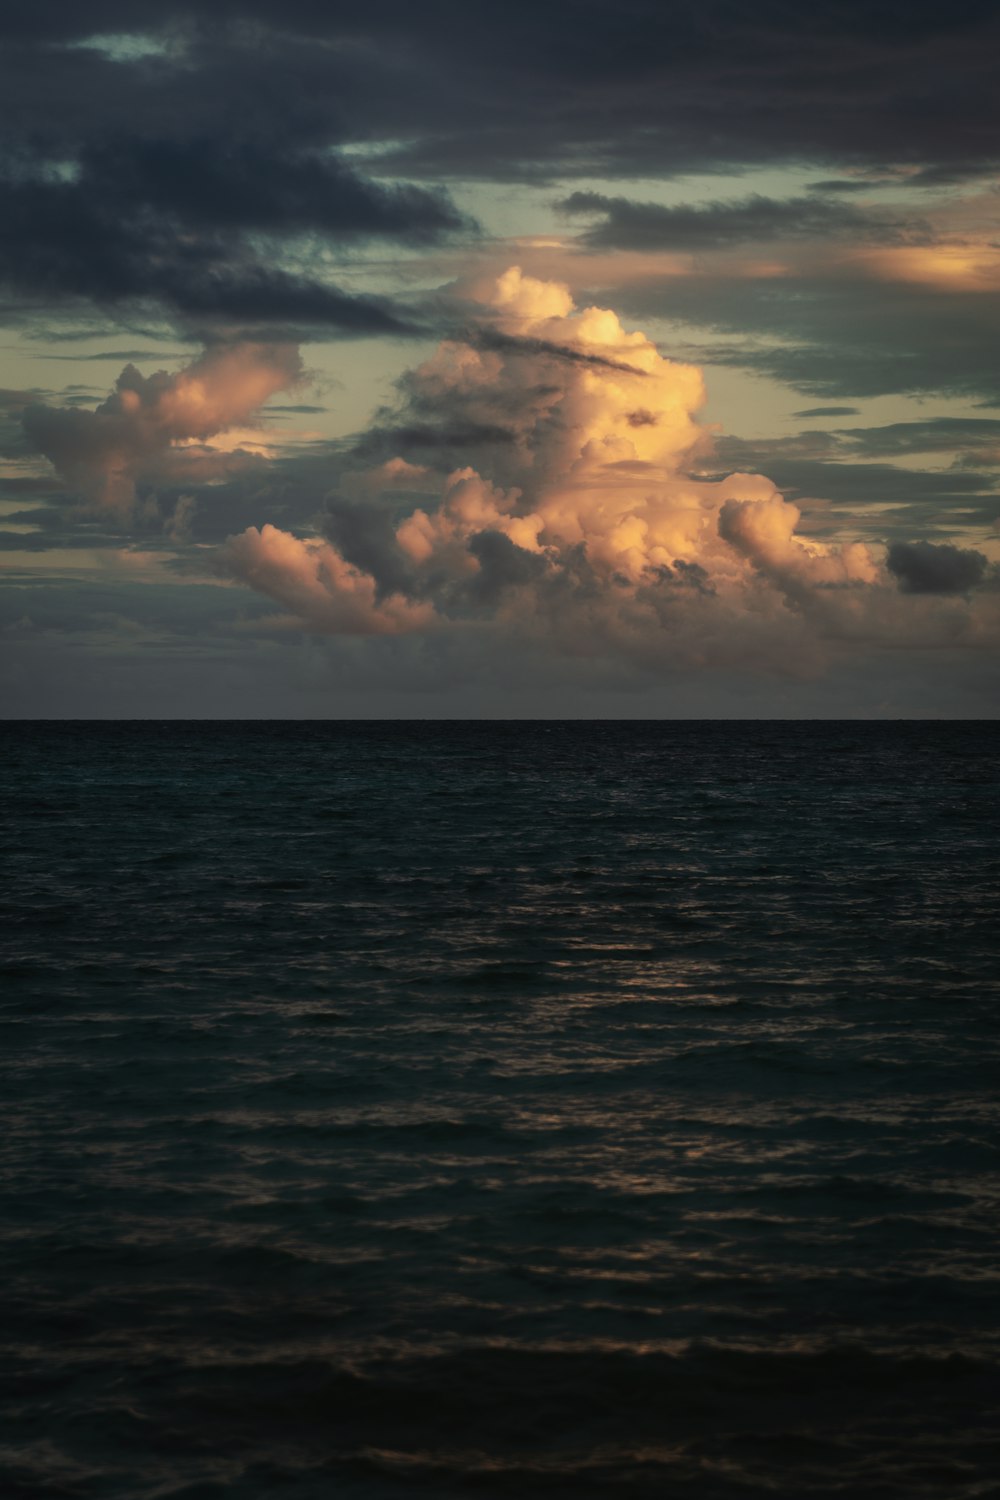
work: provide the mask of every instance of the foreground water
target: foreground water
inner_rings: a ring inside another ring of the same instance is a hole
[[[47,725],[3,728],[6,781],[0,1259],[3,1495],[78,1497],[504,1497],[987,1496],[1000,1476],[997,1057],[1000,730],[992,725]]]

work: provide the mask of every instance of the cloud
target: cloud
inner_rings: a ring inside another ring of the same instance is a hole
[[[541,13],[524,2],[505,6],[502,24],[476,29],[475,38],[445,24],[447,6],[422,7],[420,64],[462,74],[463,84],[452,120],[436,120],[425,132],[397,129],[393,165],[411,170],[507,180],[549,174],[610,177],[665,176],[787,159],[842,167],[968,163],[996,158],[996,108],[987,60],[996,42],[996,13],[985,0],[946,13],[928,4],[877,12],[854,3],[821,4],[797,13],[773,0],[745,12],[722,0],[680,9],[640,0],[628,9],[628,26],[607,6],[556,0]],[[405,22],[399,31],[386,30],[386,51],[404,45]],[[518,102],[516,109],[503,108],[503,95]],[[594,109],[594,87],[600,87],[601,109]],[[963,79],[958,95],[947,80]]]
[[[461,340],[477,348],[524,355],[542,355],[577,363],[594,365],[641,377],[645,372],[637,367],[601,354],[558,344],[538,338],[519,337],[495,327],[482,327],[466,330]]]
[[[802,392],[837,402],[889,394],[939,392],[958,397],[1000,398],[1000,376],[994,350],[1000,335],[1000,302],[993,287],[958,280],[929,282],[887,278],[861,257],[834,255],[764,264],[730,257],[686,269],[684,274],[646,263],[631,277],[625,268],[601,270],[614,279],[601,292],[632,318],[674,321],[705,329],[709,336],[690,345],[689,356],[703,363],[733,365],[779,380]]]
[[[399,404],[380,413],[376,432],[380,445],[392,444],[405,457],[411,445],[426,464],[439,448],[448,470],[487,461],[499,483],[536,486],[546,475],[595,462],[648,462],[690,450],[705,438],[693,415],[705,399],[700,371],[664,359],[644,333],[627,333],[613,312],[593,307],[577,312],[567,286],[526,275],[514,266],[497,278],[459,284],[455,297],[464,310],[475,308],[477,323],[468,335],[445,339],[429,359],[399,380]],[[371,437],[358,448],[362,455],[371,451]]]
[[[125,366],[112,393],[95,411],[35,404],[26,407],[22,415],[23,432],[30,447],[47,458],[66,483],[92,505],[128,518],[135,505],[137,479],[153,471],[208,477],[204,456],[183,445],[201,444],[245,422],[273,393],[294,387],[302,377],[302,361],[295,345],[237,343],[215,345],[181,371],[143,376],[134,365]]]
[[[190,228],[322,233],[337,239],[386,238],[421,244],[470,226],[443,192],[409,184],[381,183],[365,177],[334,152],[231,134],[177,138],[131,137],[86,145],[77,160],[74,184],[85,195],[163,214]]]
[[[714,440],[697,418],[705,394],[700,370],[666,359],[644,333],[627,330],[607,308],[575,307],[565,286],[530,277],[514,266],[497,279],[460,284],[453,295],[465,312],[478,308],[469,339],[450,338],[399,382],[395,421],[382,423],[381,438],[394,434],[401,446],[393,460],[346,474],[324,513],[322,540],[268,526],[230,539],[220,555],[224,571],[284,606],[273,626],[318,636],[347,634],[418,641],[407,669],[458,682],[478,673],[506,680],[518,662],[522,680],[566,675],[647,683],[697,671],[820,678],[846,659],[905,648],[975,650],[1000,639],[997,601],[988,595],[917,598],[876,542],[803,534],[801,510],[762,475],[736,471],[716,480],[702,477]],[[437,429],[453,436],[464,428],[467,441],[459,451],[425,441]],[[475,434],[502,420],[509,441],[477,443]],[[421,417],[421,439],[408,452],[414,414]],[[918,442],[936,443],[933,424],[928,426]],[[812,438],[837,444],[837,434],[813,434]]]
[[[403,440],[403,451],[386,464],[349,473],[327,507],[322,540],[264,526],[231,538],[221,555],[225,572],[283,605],[281,622],[315,634],[424,635],[447,655],[446,642],[460,637],[491,661],[504,653],[611,662],[644,674],[706,668],[819,674],[846,648],[899,647],[915,629],[922,641],[970,642],[997,627],[989,612],[977,623],[963,605],[940,614],[902,596],[879,548],[857,540],[823,542],[800,531],[801,512],[764,476],[738,472],[712,481],[694,473],[710,456],[711,438],[696,417],[705,397],[700,370],[667,360],[643,333],[627,331],[613,312],[595,307],[576,309],[565,287],[531,278],[514,266],[495,281],[461,286],[455,294],[502,338],[448,339],[399,383],[399,423],[383,428]],[[424,441],[404,451],[412,413],[452,433],[466,421],[469,441],[460,468],[429,462]],[[511,440],[503,446],[476,442],[475,432],[502,417]]]
[[[295,625],[305,621],[315,630],[336,634],[386,634],[416,629],[429,623],[434,612],[426,605],[412,603],[395,595],[379,602],[374,579],[349,565],[333,547],[319,539],[301,540],[268,524],[259,529],[252,527],[230,540],[223,557],[224,570],[285,607]]]
[[[834,537],[864,540],[871,545],[909,540],[920,535],[951,541],[970,535],[977,539],[1000,519],[1000,496],[991,475],[953,463],[945,467],[921,467],[883,462],[844,461],[846,456],[834,443],[824,447],[812,440],[830,435],[807,433],[785,440],[746,441],[720,437],[710,472],[721,473],[731,468],[766,472],[782,494],[793,499],[807,517],[809,534],[819,538]]]
[[[420,245],[469,226],[443,194],[411,185],[374,183],[327,151],[235,138],[229,133],[220,138],[145,139],[130,136],[65,148],[62,158],[34,150],[15,151],[0,170],[0,213],[5,227],[0,246],[0,285],[24,300],[43,299],[47,305],[84,300],[108,308],[156,303],[177,320],[316,325],[349,336],[411,333],[414,325],[385,298],[347,293],[332,282],[314,242],[344,243],[377,238]],[[281,264],[262,236],[282,242]]]
[[[801,515],[798,507],[776,494],[760,500],[725,500],[718,514],[718,534],[748,561],[780,593],[789,606],[823,630],[835,634],[856,623],[857,610],[852,599],[844,609],[843,600],[832,597],[830,590],[858,589],[879,584],[881,567],[869,547],[860,542],[830,546],[802,539],[795,534]]]
[[[248,412],[210,436],[172,436],[144,385],[137,414],[86,390],[22,392],[0,434],[14,484],[37,480],[43,450],[92,507],[31,506],[55,481],[11,509],[9,547],[41,552],[143,532],[145,547],[191,546],[172,566],[196,566],[199,548],[253,527],[269,544],[242,548],[262,590],[242,604],[316,631],[324,657],[426,683],[439,671],[483,683],[560,670],[614,684],[688,670],[822,672],[851,630],[859,656],[886,641],[990,641],[991,588],[914,593],[884,561],[884,547],[920,539],[995,553],[997,440],[983,428],[912,422],[800,435],[781,445],[718,438],[700,419],[701,371],[723,363],[808,392],[801,420],[830,428],[855,398],[913,393],[1000,399],[996,193],[1000,106],[994,75],[1000,18],[989,0],[873,6],[852,0],[675,6],[632,0],[623,12],[596,0],[509,1],[464,25],[453,2],[248,0],[219,8],[43,0],[1,14],[0,315],[38,340],[70,318],[75,332],[140,350],[172,332],[217,347],[339,337],[448,335],[356,442],[270,449]],[[581,214],[578,239],[550,234],[545,207],[558,197]],[[466,215],[475,204],[505,234],[527,233],[518,250],[487,243]],[[874,579],[849,576],[843,547],[866,544]],[[658,365],[626,330],[638,326],[676,358]],[[488,286],[498,255],[522,261],[523,273]],[[775,393],[759,382],[744,421],[757,423]],[[264,592],[285,570],[296,584],[286,598]],[[515,196],[476,189],[495,181],[530,185]],[[400,599],[390,630],[378,612]],[[306,550],[276,544],[268,525]],[[215,583],[225,605],[242,595]]]
[[[885,240],[914,230],[900,219],[809,196],[778,200],[755,194],[740,200],[666,206],[579,190],[558,202],[556,208],[567,216],[600,215],[600,220],[582,232],[579,242],[594,249],[687,251],[731,247],[735,244],[779,239],[848,237],[855,241],[875,237]]]
[[[9,40],[0,85],[6,139],[44,139],[61,148],[82,140],[127,142],[141,120],[143,136],[165,142],[217,141],[238,125],[270,146],[317,153],[349,140],[358,152],[369,146],[373,167],[430,182],[449,174],[504,181],[566,178],[664,176],[790,160],[828,166],[837,181],[860,170],[968,173],[997,158],[998,114],[992,67],[997,38],[996,7],[985,0],[947,6],[872,7],[845,0],[800,9],[767,0],[746,11],[721,0],[683,7],[631,0],[627,19],[596,0],[512,0],[471,27],[457,24],[451,0],[427,0],[417,8],[391,0],[323,7],[310,0],[248,0],[209,16],[191,3],[155,8],[107,3],[80,9],[53,0],[5,10],[0,30]]]
[[[995,452],[1000,445],[1000,419],[937,417],[920,421],[902,422],[864,428],[842,429],[836,434],[846,453],[862,456],[898,456],[922,453],[969,453],[977,451]]]
[[[786,438],[749,440],[721,436],[716,443],[714,468],[734,467],[767,472],[783,493],[810,502],[813,521],[824,529],[851,524],[871,540],[908,541],[921,532],[954,539],[970,528],[990,527],[1000,515],[995,469],[1000,441],[996,420],[941,417],[862,428],[808,430]],[[926,468],[912,461],[927,454]],[[938,456],[951,460],[943,466]]]
[[[802,462],[851,463],[852,468],[844,473],[864,473],[864,460],[911,458],[920,455],[952,455],[955,467],[989,467],[1000,448],[1000,419],[937,417],[867,427],[806,429],[790,437],[749,440],[732,437],[720,438],[716,450],[728,463],[751,466]],[[936,484],[943,494],[978,487],[982,481],[938,469]],[[920,482],[920,470],[899,468],[895,470],[896,480],[903,482],[910,473]]]
[[[163,523],[163,534],[174,543],[184,542],[190,539],[191,529],[197,509],[197,499],[192,495],[180,495],[172,511]]]
[[[977,550],[922,541],[892,544],[888,550],[886,565],[897,581],[901,590],[909,594],[965,594],[983,584],[988,575],[988,558]]]
[[[858,408],[853,406],[820,406],[796,411],[791,414],[795,417],[802,419],[822,417],[834,417],[858,414]]]

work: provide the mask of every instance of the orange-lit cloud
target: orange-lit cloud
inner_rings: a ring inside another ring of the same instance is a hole
[[[90,504],[127,517],[134,507],[136,481],[170,456],[190,477],[211,477],[204,446],[187,455],[183,451],[189,443],[207,444],[211,439],[240,427],[276,392],[291,388],[302,376],[302,362],[296,345],[243,342],[212,347],[186,368],[172,375],[162,371],[146,377],[133,365],[125,366],[111,395],[95,411],[37,405],[26,408],[22,421],[28,442],[51,462],[62,478]],[[260,433],[251,435],[251,452],[260,447]],[[233,445],[224,440],[219,453],[231,452]]]
[[[428,605],[413,604],[396,596],[378,602],[375,580],[347,563],[333,547],[319,539],[302,540],[269,524],[259,529],[252,527],[230,540],[227,551],[227,569],[254,588],[286,607],[293,624],[307,618],[314,629],[339,634],[391,634],[418,628],[431,622],[433,611]]]
[[[532,649],[531,641],[566,654],[626,656],[648,667],[741,662],[816,671],[834,642],[867,634],[887,642],[904,638],[918,612],[927,638],[973,632],[965,602],[904,599],[885,565],[882,550],[857,542],[829,545],[800,534],[801,514],[765,476],[736,473],[714,482],[694,472],[711,450],[712,435],[697,418],[706,395],[700,369],[666,359],[642,332],[627,331],[609,309],[575,307],[565,284],[534,279],[515,267],[495,279],[459,288],[478,310],[467,338],[447,340],[401,383],[407,412],[419,412],[428,431],[487,433],[476,464],[413,463],[401,455],[349,477],[343,488],[370,513],[384,501],[379,545],[367,534],[364,557],[349,524],[331,525],[330,540],[303,540],[275,528],[251,529],[229,541],[223,560],[228,573],[278,601],[303,628],[321,633],[447,631],[471,624],[506,632],[510,649]],[[409,495],[410,509],[400,516],[400,494]]]
[[[910,283],[953,292],[980,292],[1000,290],[1000,252],[994,243],[968,243],[881,247],[854,251],[843,257],[843,263],[876,280]]]

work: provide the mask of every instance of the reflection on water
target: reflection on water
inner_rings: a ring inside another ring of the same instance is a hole
[[[159,1497],[496,1496],[981,1496],[998,1474],[997,1226],[998,734],[990,725],[265,725],[6,726],[8,878],[3,906],[2,1324],[7,1342],[0,1463],[11,1495]]]

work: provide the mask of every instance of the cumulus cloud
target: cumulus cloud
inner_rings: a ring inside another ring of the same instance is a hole
[[[271,526],[230,538],[221,563],[228,573],[285,606],[284,621],[318,633],[434,633],[438,639],[470,628],[483,648],[629,661],[643,670],[741,663],[802,673],[820,669],[832,642],[849,637],[896,638],[892,614],[903,602],[879,550],[854,540],[825,543],[801,534],[801,512],[762,474],[735,473],[715,480],[698,476],[714,440],[697,416],[705,398],[700,369],[666,359],[644,333],[625,329],[614,312],[596,307],[576,308],[565,285],[533,279],[514,266],[495,281],[461,285],[455,292],[475,323],[467,338],[446,339],[427,360],[400,380],[398,407],[381,415],[380,440],[399,446],[392,458],[349,474],[325,514],[325,538],[303,540]],[[501,446],[481,438],[500,425],[508,436]]]
[[[719,513],[719,534],[764,573],[778,582],[815,587],[833,587],[877,582],[879,568],[868,547],[861,543],[852,543],[833,548],[822,544],[805,542],[794,533],[802,515],[797,506],[775,494],[761,500],[725,500]]]
[[[173,374],[161,371],[146,377],[131,363],[122,371],[110,396],[93,411],[36,404],[27,406],[22,415],[23,432],[30,446],[48,459],[67,484],[91,504],[127,518],[135,506],[137,480],[150,471],[163,468],[165,460],[182,456],[190,443],[202,444],[243,424],[273,393],[293,387],[302,377],[302,361],[296,345],[242,342],[212,346],[187,367]],[[197,477],[208,477],[203,454],[197,454]]]
[[[293,624],[307,620],[313,629],[334,634],[390,634],[422,627],[430,622],[434,613],[429,606],[409,602],[395,595],[379,601],[375,579],[348,564],[336,549],[320,539],[302,540],[269,524],[259,529],[251,527],[229,541],[224,561],[227,571],[285,607]]]
[[[439,434],[451,456],[451,467],[479,466],[484,454],[480,435],[502,431],[505,439],[488,458],[492,481],[522,489],[527,500],[545,491],[552,524],[553,486],[571,482],[582,496],[597,474],[618,465],[673,469],[705,444],[706,436],[695,415],[706,398],[699,369],[665,359],[644,333],[626,331],[613,311],[594,307],[576,310],[566,285],[529,276],[513,266],[495,281],[462,285],[457,289],[476,312],[477,325],[469,336],[444,341],[432,356],[400,382],[402,405],[384,429],[383,442],[406,445],[410,428],[419,422],[430,450]]]
[[[985,594],[981,610],[966,600],[907,597],[928,590],[929,564],[876,546],[851,538],[822,541],[803,532],[801,512],[764,475],[739,472],[708,479],[714,436],[698,418],[705,396],[700,369],[666,359],[643,332],[626,330],[614,312],[596,307],[576,308],[565,285],[533,278],[514,266],[496,280],[460,284],[454,294],[470,324],[467,336],[449,338],[399,382],[399,400],[355,451],[355,460],[395,447],[392,456],[348,474],[328,503],[321,536],[304,539],[269,525],[231,538],[219,559],[226,573],[284,606],[277,623],[320,635],[362,634],[423,639],[445,677],[460,661],[467,676],[473,657],[486,675],[518,661],[531,674],[589,661],[592,671],[640,681],[703,668],[816,676],[846,652],[918,644],[963,647],[995,640],[998,621]],[[978,557],[945,547],[935,559],[939,581],[950,556]]]

